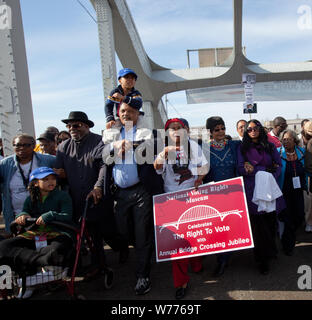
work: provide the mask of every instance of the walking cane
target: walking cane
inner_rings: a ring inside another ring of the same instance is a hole
[[[73,269],[70,283],[69,288],[69,294],[72,296],[70,297],[74,297],[74,284],[75,276],[78,264],[80,253],[81,246],[83,235],[84,235],[86,218],[87,211],[89,207],[91,199],[92,198],[88,198],[86,201],[82,217],[81,218],[81,225],[79,234],[77,235],[76,254],[75,261]]]

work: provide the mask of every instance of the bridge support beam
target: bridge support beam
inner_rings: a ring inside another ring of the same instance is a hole
[[[0,119],[1,135],[3,143],[5,156],[9,155],[13,153],[12,142],[13,137],[22,132],[35,136],[35,132],[29,78],[23,28],[20,4],[19,0],[0,0],[0,55]]]
[[[114,34],[113,29],[112,14],[110,6],[107,0],[94,0],[93,5],[95,9],[97,17],[98,30],[100,51],[101,56],[102,74],[103,82],[104,102],[111,91],[115,87],[117,82],[116,71],[115,47],[114,42]]]

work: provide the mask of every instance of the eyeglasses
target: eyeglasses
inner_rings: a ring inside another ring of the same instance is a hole
[[[246,131],[249,133],[253,132],[251,131],[257,132],[261,129],[257,126],[253,127],[248,127]]]
[[[84,125],[81,123],[75,123],[77,124],[73,123],[75,124],[68,123],[66,126],[67,129],[74,128],[72,129],[77,129],[82,127]]]
[[[220,130],[224,131],[227,129],[224,127],[222,127],[220,128],[212,130],[215,132],[219,132]]]
[[[28,148],[34,145],[30,143],[25,143],[23,144],[13,144],[13,147],[16,148],[24,148],[22,147]]]

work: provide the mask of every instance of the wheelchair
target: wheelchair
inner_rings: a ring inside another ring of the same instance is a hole
[[[3,300],[14,298],[19,298],[28,299],[27,288],[45,287],[52,284],[65,284],[69,298],[74,300],[79,299],[85,300],[86,298],[81,294],[77,293],[75,280],[79,271],[83,275],[88,266],[88,256],[96,253],[95,245],[86,225],[88,211],[92,205],[92,198],[86,200],[83,213],[77,225],[73,223],[69,224],[64,222],[54,221],[50,222],[46,225],[57,227],[75,234],[76,238],[72,248],[66,254],[64,258],[66,262],[65,266],[46,266],[38,268],[31,268],[22,271],[17,268],[11,272],[11,289],[0,289],[0,294]],[[11,231],[11,237],[15,237],[34,226],[37,218],[27,218],[25,227],[12,222],[10,227]],[[113,284],[114,274],[111,268],[105,267],[103,271],[104,277],[104,282],[103,284],[105,289],[110,289]]]

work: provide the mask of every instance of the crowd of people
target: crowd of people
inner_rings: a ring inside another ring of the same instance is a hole
[[[192,140],[189,134],[190,127],[187,119],[175,118],[167,120],[163,132],[147,129],[144,119],[142,95],[134,88],[138,76],[132,69],[121,69],[118,75],[119,86],[113,90],[107,99],[105,109],[107,124],[102,136],[90,131],[94,124],[83,111],[72,111],[66,119],[62,120],[68,131],[60,131],[54,127],[48,127],[37,139],[27,134],[18,134],[13,141],[14,154],[1,160],[0,173],[3,213],[7,238],[0,241],[0,265],[6,264],[16,269],[63,264],[62,254],[73,242],[73,237],[62,230],[51,230],[45,247],[36,249],[35,236],[47,231],[49,221],[70,221],[78,223],[87,199],[91,199],[95,205],[87,220],[87,228],[92,237],[96,249],[92,257],[92,269],[87,273],[87,277],[105,274],[108,288],[112,284],[114,275],[105,258],[104,242],[119,254],[119,263],[127,263],[130,244],[134,247],[136,257],[135,278],[135,293],[140,296],[151,291],[151,263],[154,246],[153,215],[153,195],[198,187],[203,183],[216,182],[242,176],[244,181],[247,202],[254,242],[254,255],[262,274],[270,273],[270,260],[277,256],[277,239],[280,239],[285,255],[292,255],[295,247],[297,229],[306,222],[306,232],[312,232],[312,209],[310,177],[312,173],[312,122],[306,119],[302,122],[302,131],[299,137],[293,130],[287,130],[287,121],[282,117],[276,117],[273,121],[273,128],[266,128],[257,120],[239,120],[236,125],[238,136],[237,141],[226,135],[226,124],[220,116],[208,117],[206,127],[210,133],[210,141]],[[172,273],[176,299],[181,299],[187,294],[189,281],[188,266],[190,265],[195,273],[203,270],[202,257],[172,260]],[[280,191],[272,195],[277,202],[272,206],[260,209],[252,198],[263,183],[277,186]],[[22,226],[28,216],[37,218],[33,233],[26,232],[18,241],[9,238],[10,224],[14,221]],[[232,253],[216,254],[217,263],[214,275],[221,276],[229,265]],[[30,297],[32,289],[20,296]]]

